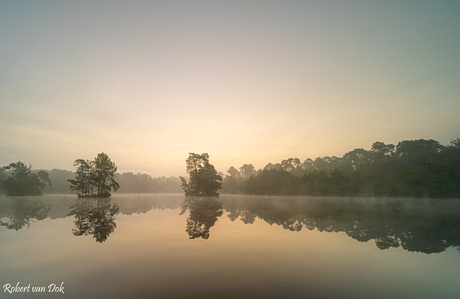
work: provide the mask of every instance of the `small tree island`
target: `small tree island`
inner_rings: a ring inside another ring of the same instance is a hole
[[[96,158],[92,161],[80,159],[75,160],[74,166],[77,166],[75,179],[69,179],[70,186],[69,187],[72,193],[76,194],[80,197],[98,197],[96,198],[104,197],[106,198],[111,196],[112,188],[115,193],[120,187],[116,179],[116,175],[117,167],[114,162],[111,161],[107,154],[103,153],[99,153]]]
[[[213,165],[209,163],[209,155],[206,153],[201,154],[189,153],[189,156],[186,161],[186,171],[189,175],[189,182],[184,177],[180,177],[182,184],[181,186],[187,196],[219,196],[218,190],[222,187],[222,176],[218,174]]]
[[[37,196],[43,195],[42,191],[46,185],[51,186],[51,180],[49,179],[49,175],[45,170],[40,170],[37,172],[32,171],[32,165],[27,165],[19,160],[17,163],[12,163],[9,165],[1,168],[2,173],[5,170],[10,170],[9,176],[5,179],[1,180],[1,184],[7,196]]]

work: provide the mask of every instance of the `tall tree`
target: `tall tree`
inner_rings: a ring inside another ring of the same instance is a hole
[[[244,191],[244,185],[246,181],[241,175],[239,171],[235,167],[231,166],[227,171],[227,173],[222,182],[222,192],[225,193],[232,193],[230,194],[243,193]]]
[[[209,155],[206,153],[201,154],[189,153],[189,156],[186,161],[186,170],[189,175],[189,182],[184,177],[180,177],[182,184],[182,188],[186,195],[218,196],[217,191],[222,187],[222,176],[218,174],[213,165],[209,163]]]
[[[92,161],[87,160],[77,159],[73,165],[77,167],[76,171],[76,175],[75,179],[67,179],[70,184],[69,188],[70,188],[71,192],[75,193],[81,196],[86,196],[92,194],[93,190],[91,180]]]
[[[300,166],[302,165],[299,159],[297,158],[288,158],[290,159],[286,159],[281,162],[281,165],[283,169],[296,175],[301,176],[304,172],[303,168]]]
[[[248,179],[250,176],[255,174],[256,172],[254,166],[251,164],[245,164],[239,168],[240,170],[241,176],[246,179]]]
[[[347,162],[351,164],[353,170],[361,169],[367,167],[371,162],[371,156],[370,152],[361,148],[358,148],[345,154],[343,157]]]
[[[420,163],[428,162],[432,163],[436,163],[440,152],[444,148],[439,142],[432,139],[428,140],[422,139],[417,140],[405,140],[398,143],[395,154],[403,161],[404,165],[409,166],[407,165],[414,166]]]
[[[310,158],[308,158],[301,164],[302,170],[303,168],[306,173],[309,173],[317,170],[314,164],[314,161]]]
[[[231,167],[227,170],[228,176],[232,177],[236,179],[240,178],[241,176],[240,172],[234,167],[233,166],[229,166]]]
[[[111,161],[107,154],[103,153],[98,154],[93,163],[93,170],[91,174],[91,179],[94,183],[96,191],[96,195],[102,197],[109,197],[112,189],[116,192],[119,188],[119,184],[116,180],[116,175],[117,167],[114,162]]]
[[[92,161],[86,161],[82,159],[77,159],[73,165],[77,167],[76,174],[76,178],[73,180],[68,180],[70,184],[69,188],[72,192],[77,194],[80,196],[103,197],[110,197],[110,191],[117,191],[120,187],[116,179],[116,175],[117,167],[114,162],[111,161],[107,154],[101,153]]]

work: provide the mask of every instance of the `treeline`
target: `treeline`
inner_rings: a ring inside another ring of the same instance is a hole
[[[161,177],[152,178],[150,175],[138,173],[134,174],[130,172],[117,175],[117,179],[120,185],[119,193],[182,193],[181,182],[179,178],[174,176],[168,177],[163,176]]]
[[[42,191],[46,185],[51,185],[51,181],[47,172],[42,170],[34,171],[32,169],[32,165],[27,165],[19,160],[18,162],[9,164],[8,166],[0,167],[0,186],[7,196],[42,195]],[[7,175],[4,174],[5,171],[9,171]]]
[[[238,170],[234,166],[230,167],[223,181],[222,193],[231,193],[267,195],[299,195],[322,196],[387,196],[418,197],[460,197],[460,138],[451,141],[449,145],[445,146],[434,140],[409,140],[401,141],[397,145],[375,142],[369,151],[361,148],[348,152],[342,157],[326,157],[306,160],[302,162],[297,158],[290,158],[276,164],[269,163],[262,169],[255,171],[251,164],[245,165]]]
[[[168,177],[163,176],[154,178],[147,174],[138,173],[134,174],[130,172],[126,173],[116,173],[116,178],[120,186],[120,188],[117,193],[182,193],[180,178],[174,176]],[[48,185],[44,187],[42,192],[46,194],[70,194],[69,183],[67,180],[75,178],[75,173],[71,171],[58,169],[53,169],[45,171],[49,174],[49,178],[53,185]],[[12,171],[0,171],[0,181],[7,179],[10,175]],[[0,194],[5,192],[1,187],[2,184],[0,184]],[[37,172],[39,170],[31,170]]]

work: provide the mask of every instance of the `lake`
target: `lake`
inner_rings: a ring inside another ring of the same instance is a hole
[[[2,298],[406,298],[460,298],[460,201],[443,199],[401,199],[345,198],[222,195],[218,198],[202,198],[186,197],[181,194],[116,194],[109,200],[77,199],[75,195],[45,195],[41,197],[0,197],[0,283],[2,287]]]

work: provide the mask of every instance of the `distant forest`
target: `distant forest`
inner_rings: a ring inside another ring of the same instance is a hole
[[[297,158],[289,158],[275,164],[269,163],[262,169],[256,170],[252,164],[245,164],[238,169],[232,166],[228,169],[226,174],[218,173],[223,176],[221,194],[285,195],[332,196],[360,196],[460,198],[460,138],[456,138],[448,145],[442,145],[433,139],[403,140],[396,145],[379,142],[373,143],[370,150],[359,148],[348,152],[341,157],[332,156],[306,160],[302,162]],[[120,187],[119,193],[183,193],[179,177],[162,177],[152,178],[149,174],[129,173],[115,174]],[[48,172],[52,185],[44,187],[43,193],[70,193],[68,179],[75,179],[75,173],[70,171],[54,169]],[[8,177],[10,171],[0,171],[0,181]]]
[[[116,173],[116,178],[120,186],[118,193],[182,193],[180,178],[176,177],[161,177],[153,178],[147,174],[138,173],[134,174],[130,172],[126,173]],[[48,172],[52,185],[43,187],[43,193],[48,194],[69,194],[70,192],[68,179],[75,179],[75,173],[71,171],[55,169],[46,172]],[[0,181],[8,177],[9,173],[8,171],[4,172],[0,172]]]
[[[404,140],[395,145],[376,141],[369,150],[358,148],[346,153],[343,157],[326,157],[306,160],[302,162],[297,158],[286,159],[276,164],[270,163],[260,170],[256,171],[252,165],[244,165],[238,169],[232,166],[228,170],[223,180],[223,187],[221,193],[265,195],[297,195],[320,196],[377,196],[400,197],[460,197],[460,138],[455,138],[449,145],[445,146],[434,140]]]

